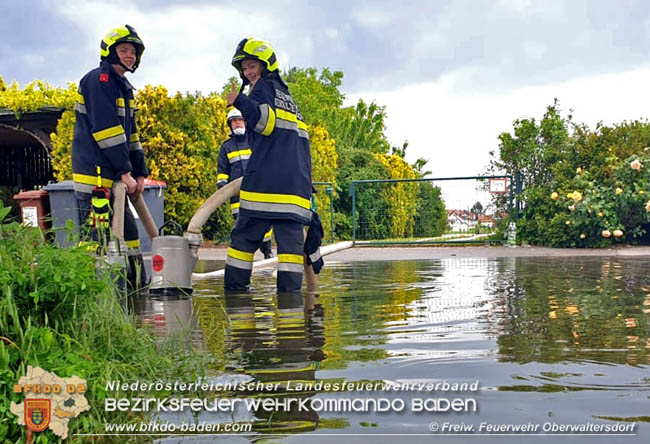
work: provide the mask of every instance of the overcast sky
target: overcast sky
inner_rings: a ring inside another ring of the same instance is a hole
[[[137,88],[149,83],[165,85],[170,91],[217,91],[235,71],[229,63],[235,47],[243,37],[254,36],[269,41],[276,50],[281,68],[314,66],[344,71],[343,89],[351,105],[360,97],[387,106],[389,141],[396,146],[408,139],[407,160],[426,157],[434,177],[473,175],[483,172],[489,160],[488,151],[498,149],[497,135],[512,128],[512,121],[522,116],[539,118],[557,96],[564,111],[574,110],[574,120],[594,126],[599,120],[608,123],[647,117],[650,112],[650,1],[515,0],[395,1],[203,1],[162,1],[0,0],[0,76],[23,84],[38,78],[60,86],[77,81],[99,61],[99,40],[112,28],[127,22],[135,27],[147,46],[140,69],[129,78]]]

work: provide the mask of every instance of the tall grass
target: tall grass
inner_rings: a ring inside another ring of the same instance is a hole
[[[161,379],[193,380],[204,374],[209,358],[189,349],[180,342],[156,340],[148,331],[137,328],[134,317],[124,311],[110,273],[97,274],[95,257],[82,248],[61,249],[47,242],[39,230],[4,220],[9,212],[0,202],[0,444],[25,442],[26,427],[18,426],[17,419],[9,410],[10,402],[23,403],[23,395],[13,393],[13,387],[26,372],[27,365],[38,366],[61,377],[79,376],[88,382],[86,396],[92,409],[69,421],[69,443],[88,442],[84,437],[75,437],[74,433],[103,433],[105,422],[136,423],[145,419],[132,413],[105,412],[103,402],[107,396],[105,384],[109,379],[130,382],[138,380],[151,382]],[[34,444],[56,443],[59,439],[50,431],[35,434]],[[100,442],[142,442],[147,440],[142,437],[103,437]]]

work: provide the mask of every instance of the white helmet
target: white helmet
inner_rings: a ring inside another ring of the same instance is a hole
[[[237,118],[242,118],[243,120],[243,117],[241,113],[237,108],[234,108],[230,110],[227,115],[227,122],[229,126],[231,121],[231,120]]]

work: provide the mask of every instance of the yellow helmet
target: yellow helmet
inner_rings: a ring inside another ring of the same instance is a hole
[[[134,28],[127,24],[123,26],[113,29],[104,37],[100,44],[100,50],[101,60],[107,60],[111,63],[121,63],[115,51],[116,46],[120,43],[129,43],[133,44],[136,50],[136,61],[133,68],[128,71],[134,72],[140,64],[141,58],[145,48],[143,43],[137,34]]]
[[[232,59],[232,64],[238,71],[242,79],[247,83],[241,67],[241,62],[246,59],[258,60],[262,65],[262,76],[278,70],[278,64],[276,56],[272,47],[270,44],[261,40],[253,38],[244,38],[237,46],[236,51]]]

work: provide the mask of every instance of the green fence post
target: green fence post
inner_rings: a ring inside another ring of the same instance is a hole
[[[510,222],[514,221],[513,209],[514,191],[515,184],[512,176],[509,176],[510,181],[509,192],[509,218]]]
[[[330,199],[330,215],[331,223],[330,238],[330,242],[334,244],[334,217],[333,196],[333,191],[331,186],[327,186],[326,192],[328,195]]]
[[[356,206],[355,185],[355,181],[350,182],[350,188],[349,192],[352,199],[352,209],[353,237],[352,241],[354,247],[354,245],[356,241]]]
[[[518,219],[519,217],[520,212],[521,208],[521,201],[520,197],[522,192],[522,177],[521,172],[518,171],[516,174],[516,206],[515,219]]]

